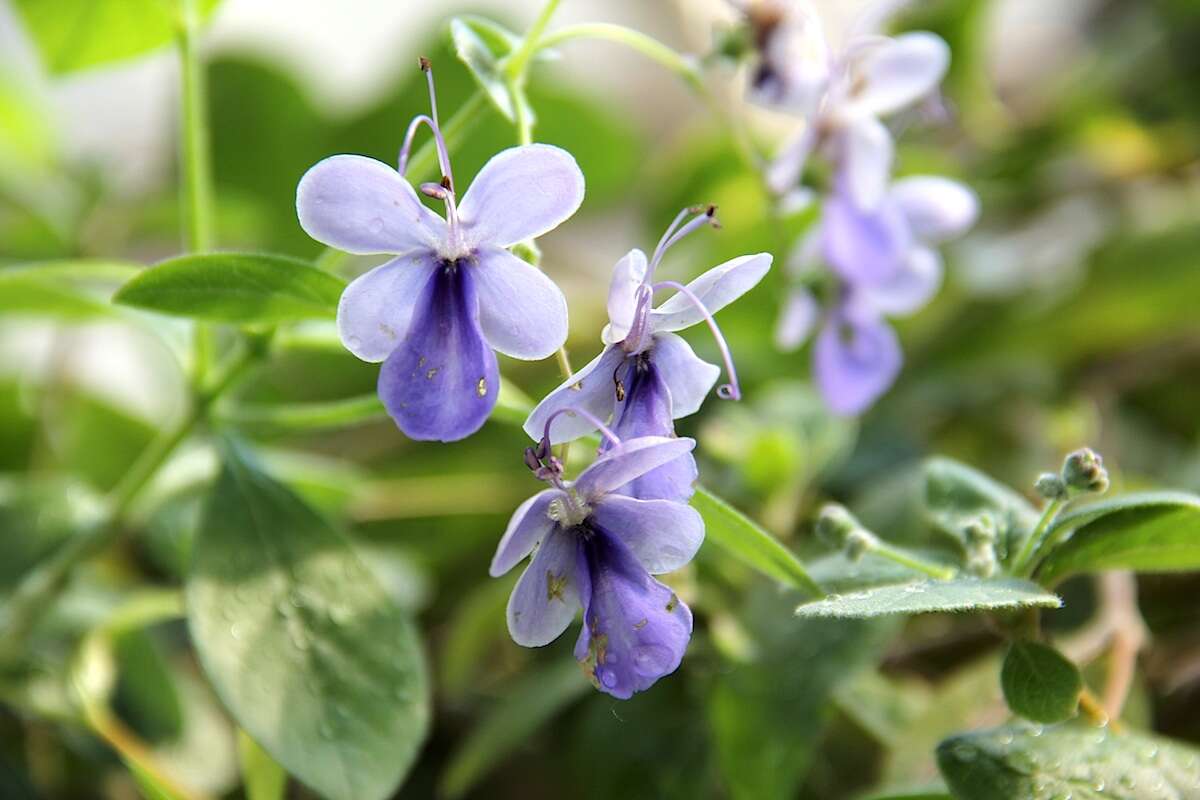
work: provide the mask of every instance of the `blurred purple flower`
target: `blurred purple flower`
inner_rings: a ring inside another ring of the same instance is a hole
[[[754,287],[768,271],[773,257],[766,253],[738,257],[715,267],[685,286],[672,282],[653,283],[653,273],[667,248],[694,229],[712,223],[712,209],[706,209],[682,227],[683,211],[664,235],[649,262],[642,250],[632,250],[616,264],[608,300],[609,323],[602,332],[605,350],[537,404],[524,426],[531,438],[541,438],[548,419],[567,407],[582,408],[601,420],[610,421],[618,437],[674,436],[673,420],[695,413],[716,382],[721,369],[698,358],[684,339],[672,333],[704,321],[710,326],[724,357],[730,382],[717,389],[720,396],[736,399],[740,397],[731,356],[712,315]],[[693,456],[684,453],[678,460],[641,477],[622,490],[642,499],[685,500],[691,496],[697,472]],[[597,429],[585,417],[568,413],[557,416],[549,432],[554,443],[573,440]],[[678,291],[659,307],[651,307],[654,291],[667,288]]]
[[[494,350],[519,359],[543,359],[561,347],[567,335],[567,306],[560,289],[542,272],[505,249],[550,231],[574,213],[582,201],[585,180],[572,156],[560,148],[539,144],[508,149],[494,156],[481,170],[461,202],[457,202],[449,160],[437,121],[435,101],[432,117],[416,117],[406,137],[399,170],[368,157],[337,154],[318,163],[303,176],[297,190],[297,212],[304,231],[322,243],[353,254],[390,253],[395,257],[351,282],[340,299],[337,321],[343,345],[363,361],[383,362],[378,384],[380,398],[401,430],[412,439],[454,441],[479,430],[496,403],[500,383]],[[445,202],[446,220],[426,208],[402,174],[414,133],[422,122],[433,128],[443,180],[420,186],[422,192]]]
[[[794,0],[755,0],[744,10],[760,58],[751,76],[750,98],[758,104],[806,116],[815,112],[828,86],[831,64],[829,49],[819,20],[810,8]]]
[[[641,437],[616,444],[570,483],[561,480],[561,466],[547,455],[549,446],[544,443],[542,457],[554,467],[537,467],[538,474],[555,484],[521,504],[513,516],[495,554],[489,571],[492,576],[504,575],[529,554],[534,555],[510,596],[507,613],[508,627],[514,642],[527,647],[543,646],[560,637],[582,606],[584,623],[574,653],[598,689],[625,700],[679,667],[692,631],[692,613],[669,588],[650,576],[678,569],[690,561],[703,541],[704,527],[698,512],[686,505],[670,501],[636,499],[615,493],[616,489],[690,452],[696,443],[690,438]]]

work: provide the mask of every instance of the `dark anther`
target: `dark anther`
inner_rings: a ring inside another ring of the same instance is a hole
[[[717,210],[717,206],[713,204],[709,204],[705,210],[705,214],[710,218],[714,217]]]
[[[441,179],[440,184],[444,189],[450,190],[452,187],[450,177],[443,175]]]
[[[548,439],[544,438],[539,441],[539,442],[534,452],[536,457],[540,461],[545,460],[550,454],[551,445]]]
[[[533,447],[527,447],[524,452],[524,463],[530,470],[536,472],[541,466],[540,461]]]
[[[424,72],[429,72],[431,68],[431,63],[429,59],[424,56],[419,56],[419,63],[420,69]]]
[[[625,387],[622,381],[617,376],[617,372],[625,365],[621,362],[614,370],[612,378],[615,388],[615,392],[617,401],[620,402],[624,401],[626,393]]]

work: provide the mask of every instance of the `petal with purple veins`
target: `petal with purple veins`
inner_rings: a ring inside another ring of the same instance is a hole
[[[584,178],[573,156],[561,148],[544,144],[533,144],[507,149],[492,157],[479,172],[463,197],[458,210],[468,243],[475,245],[489,244],[504,247],[545,234],[573,215],[584,197]]]
[[[561,290],[546,274],[502,248],[487,246],[478,251],[475,262],[465,268],[473,270],[479,301],[480,324],[484,337],[492,348],[512,357],[527,360],[538,360],[550,356],[562,346],[567,337],[567,304]]]
[[[760,253],[737,257],[714,267],[687,284],[687,288],[702,302],[710,314],[714,314],[752,289],[766,274],[772,263],[772,254]],[[651,312],[650,320],[653,331],[678,331],[703,321],[704,316],[683,292],[677,292]]]
[[[408,334],[384,363],[379,376],[378,392],[389,413],[403,432],[412,439],[450,441],[465,438],[480,428],[496,403],[499,381],[496,358],[480,331],[478,304],[472,271],[458,266],[441,266],[434,272],[418,299]]]
[[[524,430],[534,441],[542,438],[546,422],[555,412],[565,409],[581,409],[606,422],[611,415],[616,401],[614,374],[627,356],[620,347],[609,346],[599,355],[571,376],[542,400],[532,411],[524,424]],[[554,418],[550,432],[552,443],[567,442],[594,432],[597,428],[589,421],[579,414],[563,413]]]
[[[517,644],[528,647],[539,647],[549,643],[561,635],[574,618],[581,604],[580,582],[589,576],[579,574],[578,542],[574,533],[555,527],[543,540],[534,557],[514,588],[507,606],[507,619],[510,635]]]
[[[682,503],[658,499],[645,500],[609,494],[594,504],[591,518],[594,524],[622,540],[646,570],[653,575],[678,570],[692,560],[704,539],[704,522],[696,510]]]
[[[357,155],[335,155],[318,162],[303,175],[297,188],[297,212],[301,226],[311,237],[324,244],[353,254],[406,253],[416,250],[436,250],[446,233],[445,221],[421,203],[412,187],[395,169],[377,160]]]
[[[565,498],[565,494],[559,489],[547,489],[530,498],[520,505],[514,513],[500,542],[489,568],[489,574],[493,577],[498,577],[506,573],[522,560],[549,534],[556,524],[549,514],[551,502],[556,499]]]
[[[583,663],[599,689],[617,698],[628,699],[635,692],[647,689],[659,679],[677,669],[687,648],[692,629],[692,614],[671,589],[651,577],[621,540],[600,528],[582,540],[580,546],[589,576],[590,590],[584,598],[584,624],[575,648],[575,657]]]
[[[382,362],[392,353],[407,334],[418,299],[437,266],[437,260],[425,250],[397,257],[371,270],[352,281],[342,293],[337,310],[337,327],[342,344],[360,359],[370,362]]]
[[[614,268],[607,303],[609,322],[602,334],[603,341],[607,344],[617,344],[624,340],[629,333],[633,324],[637,303],[638,292],[643,282],[648,264],[645,254],[640,249],[633,249],[618,261]]]
[[[840,311],[831,315],[817,338],[814,353],[814,367],[818,385],[829,408],[837,414],[853,416],[864,411],[891,386],[899,371],[902,359],[900,347],[895,334],[885,321],[860,314],[850,314]]]
[[[574,486],[586,502],[590,502],[669,462],[694,449],[695,441],[687,437],[673,438],[650,436],[625,441],[619,446],[613,447],[579,474]]]

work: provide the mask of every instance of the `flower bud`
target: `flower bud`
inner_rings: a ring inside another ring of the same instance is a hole
[[[995,552],[993,546],[980,544],[971,548],[968,553],[965,566],[968,572],[978,577],[987,578],[994,574],[998,566]]]
[[[1108,473],[1103,467],[1101,455],[1088,448],[1083,448],[1068,455],[1065,460],[1062,471],[1062,478],[1066,486],[1070,489],[1082,492],[1105,492],[1109,485]]]
[[[1067,487],[1062,478],[1058,474],[1047,472],[1038,476],[1034,484],[1035,491],[1043,498],[1047,500],[1056,500],[1065,498],[1067,494]]]
[[[867,531],[857,527],[846,535],[843,548],[847,558],[854,563],[860,561],[864,555],[872,549],[875,543],[875,537]]]
[[[815,526],[817,535],[831,546],[842,547],[851,533],[862,528],[846,508],[838,504],[829,503],[822,507],[818,515]]]
[[[968,542],[973,546],[990,548],[997,538],[997,529],[994,519],[990,514],[984,513],[968,521],[964,527],[964,533]]]

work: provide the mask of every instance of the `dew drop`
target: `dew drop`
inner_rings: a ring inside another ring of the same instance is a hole
[[[488,389],[486,378],[481,377],[478,382],[476,388],[477,395],[480,397],[486,397]]]

